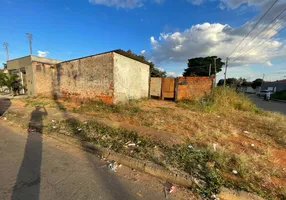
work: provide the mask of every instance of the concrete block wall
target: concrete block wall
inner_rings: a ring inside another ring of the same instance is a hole
[[[178,77],[177,99],[177,100],[190,99],[196,99],[196,100],[201,98],[206,94],[210,94],[212,88],[213,82],[213,78],[205,77]]]
[[[33,61],[32,63],[32,67],[34,76],[34,87],[35,95],[46,96],[50,97],[53,93],[53,85],[52,85],[54,73],[54,65],[52,64],[48,64],[40,62]]]

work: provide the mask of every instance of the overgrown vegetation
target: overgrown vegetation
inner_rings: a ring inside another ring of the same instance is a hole
[[[271,95],[271,98],[281,100],[286,100],[286,90],[284,90],[282,91],[276,92]]]
[[[109,105],[99,101],[87,102],[80,102],[73,104],[69,101],[62,101],[58,103],[42,98],[28,98],[23,101],[29,105],[37,105],[41,102],[47,106],[76,113],[81,116],[101,118],[109,123],[128,124],[134,127],[148,127],[148,129],[168,132],[163,132],[148,134],[148,138],[145,138],[146,134],[145,129],[141,132],[136,133],[121,129],[115,129],[99,123],[93,120],[86,123],[73,119],[59,123],[56,129],[49,125],[51,130],[78,137],[93,143],[136,158],[148,160],[172,170],[182,170],[193,175],[201,180],[201,185],[195,189],[205,196],[216,193],[221,186],[225,186],[237,189],[255,192],[267,198],[276,197],[281,199],[285,198],[286,192],[284,188],[286,179],[283,155],[285,155],[286,139],[286,117],[277,113],[272,113],[260,110],[245,96],[230,89],[216,88],[211,96],[207,96],[201,101],[189,101],[173,102],[149,100],[131,101],[127,104]],[[128,142],[136,144],[135,148],[128,147]],[[213,151],[213,144],[217,144],[217,151]],[[236,170],[239,174],[233,174],[231,170]],[[195,149],[187,148],[190,143]]]
[[[244,111],[257,113],[262,112],[262,111],[255,106],[246,96],[240,93],[235,92],[233,89],[220,87],[216,87],[213,91],[213,93],[204,97],[203,99],[199,101],[195,100],[183,100],[179,102],[178,101],[178,105],[183,107],[185,108],[189,108],[195,110],[199,109],[200,111],[213,112],[230,112],[234,110]]]

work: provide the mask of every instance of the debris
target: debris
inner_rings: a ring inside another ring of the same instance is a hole
[[[78,127],[78,131],[81,131],[83,129],[79,128]]]
[[[250,145],[253,147],[256,145],[252,144]]]
[[[118,167],[121,168],[122,166],[122,164],[119,164]]]
[[[137,144],[133,143],[131,143],[127,145],[129,146],[127,147],[133,147]]]
[[[215,153],[216,151],[216,146],[217,146],[214,142],[213,147]]]
[[[221,199],[215,196],[217,195],[213,195],[212,194],[211,199],[215,200],[219,200]]]
[[[244,131],[245,134],[249,134],[249,131]]]
[[[55,120],[52,120],[52,123],[55,123]]]
[[[141,197],[144,196],[138,192],[136,194]]]
[[[175,188],[175,186],[173,184],[169,189],[169,193],[170,193],[174,192]]]
[[[118,165],[115,161],[111,161],[108,166],[108,167],[111,171],[116,172]]]
[[[188,145],[189,150],[190,149],[194,149],[194,147],[190,144],[191,145]]]
[[[58,126],[53,126],[53,129],[56,129],[57,127]]]
[[[232,173],[236,175],[238,174],[238,171],[236,170],[232,170]]]
[[[88,123],[86,122],[82,123],[86,125]]]
[[[33,129],[28,129],[28,132],[31,133],[35,132],[35,130]]]
[[[218,118],[221,118],[219,117],[221,116],[217,115]]]
[[[5,120],[7,120],[7,117],[2,118]]]

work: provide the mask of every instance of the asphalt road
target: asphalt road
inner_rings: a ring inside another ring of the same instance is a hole
[[[278,112],[286,115],[286,103],[274,101],[265,101],[257,96],[258,95],[249,95],[249,97],[258,107],[268,111]]]
[[[124,166],[118,169],[117,173],[110,171],[107,167],[107,163],[96,156],[75,148],[70,145],[64,144],[56,140],[37,133],[28,133],[22,132],[22,129],[16,130],[7,127],[8,122],[4,122],[0,120],[0,200],[10,199],[33,200],[41,199],[62,200],[85,200],[90,199],[94,200],[103,199],[105,200],[114,199],[126,200],[131,199],[165,199],[163,182],[148,175],[130,169]],[[169,196],[169,199],[191,199],[189,198],[179,198],[179,196]],[[178,191],[176,195],[182,194]]]

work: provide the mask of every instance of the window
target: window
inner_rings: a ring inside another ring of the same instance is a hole
[[[41,65],[36,65],[36,71],[41,71],[42,70]]]

